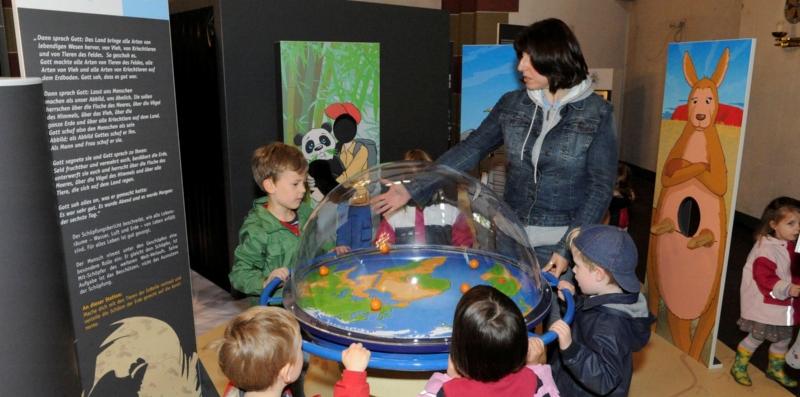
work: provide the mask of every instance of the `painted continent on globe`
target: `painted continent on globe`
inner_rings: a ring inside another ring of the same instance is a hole
[[[383,303],[379,312],[379,318],[383,318],[393,309],[405,307],[415,301],[436,296],[450,289],[451,285],[450,280],[431,276],[434,270],[445,263],[446,257],[433,257],[417,261],[411,261],[404,265],[385,268],[374,273],[350,275],[356,270],[356,266],[338,270],[346,264],[335,266],[327,276],[322,276],[317,273],[311,273],[298,287],[300,292],[299,305],[307,310],[315,310],[345,322],[365,320],[371,311],[370,306],[370,298],[380,296]]]
[[[305,272],[297,275],[296,294],[297,306],[324,326],[360,334],[393,338],[446,338],[451,335],[453,312],[465,289],[485,283],[493,286],[511,298],[526,317],[532,310],[532,302],[526,300],[533,297],[531,283],[513,264],[503,264],[495,258],[463,252],[433,251],[428,252],[392,250],[389,254],[378,253],[337,257]]]

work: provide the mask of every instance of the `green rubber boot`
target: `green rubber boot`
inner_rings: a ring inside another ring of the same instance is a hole
[[[768,367],[766,373],[767,377],[772,379],[784,386],[790,388],[796,387],[799,383],[797,381],[790,378],[785,372],[783,368],[785,363],[785,354],[778,354],[771,352],[768,355]]]
[[[748,374],[747,369],[748,363],[753,353],[738,345],[735,358],[730,371],[731,374],[738,384],[747,386],[751,386],[752,382]]]

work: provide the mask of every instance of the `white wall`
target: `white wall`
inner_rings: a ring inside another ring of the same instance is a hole
[[[614,68],[614,80],[611,99],[615,109],[615,119],[619,136],[624,104],[621,97],[624,90],[626,49],[629,2],[617,0],[519,0],[519,12],[509,14],[509,24],[528,25],[539,20],[552,17],[561,19],[573,29],[579,41],[589,68]]]
[[[667,43],[675,40],[676,29],[669,28],[670,24],[685,19],[687,24],[677,39],[687,41],[745,38],[757,38],[753,73],[736,210],[759,218],[763,208],[772,198],[782,195],[800,198],[800,181],[795,176],[800,167],[800,49],[783,49],[774,47],[771,33],[780,21],[793,37],[800,35],[800,24],[790,25],[783,17],[784,0],[675,0],[667,2],[660,0],[637,0],[630,3],[631,19],[624,101],[626,110],[622,125],[622,159],[654,172],[656,165],[666,57],[665,50]]]
[[[741,0],[637,0],[629,2],[631,13],[628,47],[628,60],[624,94],[625,112],[622,125],[622,145],[621,159],[651,171],[656,170],[661,111],[663,96],[667,43],[674,41],[691,41],[738,38],[741,15]],[[685,19],[685,26],[681,32],[669,26]]]
[[[777,22],[782,21],[786,30],[793,36],[800,36],[800,24],[790,25],[783,17],[784,0],[743,0],[739,36],[757,38],[754,68],[738,198],[737,210],[759,218],[764,207],[773,198],[783,195],[800,198],[800,180],[797,176],[800,169],[800,48],[784,49],[773,46],[773,39],[770,33],[775,29]]]

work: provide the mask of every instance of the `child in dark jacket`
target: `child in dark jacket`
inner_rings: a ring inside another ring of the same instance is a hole
[[[453,323],[453,330],[447,374],[434,373],[418,397],[433,397],[456,396],[460,397],[495,396],[556,397],[560,394],[554,384],[549,366],[537,364],[544,354],[544,345],[538,337],[528,338],[527,330],[523,316],[516,304],[500,291],[490,286],[477,285],[464,294],[457,305]]]
[[[558,335],[559,352],[552,357],[551,364],[558,388],[564,396],[627,396],[632,376],[632,353],[643,348],[649,340],[651,323],[655,320],[649,312],[644,296],[639,292],[640,284],[635,274],[637,259],[637,250],[629,234],[615,226],[601,225],[591,225],[574,230],[570,237],[570,247],[575,264],[574,277],[583,294],[577,297],[575,317],[571,327],[561,320],[556,321],[549,329]],[[561,281],[559,286],[574,291],[574,287],[569,282]]]

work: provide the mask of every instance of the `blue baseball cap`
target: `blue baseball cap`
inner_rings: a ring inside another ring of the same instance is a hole
[[[591,225],[580,228],[580,234],[571,242],[585,257],[613,275],[618,285],[627,292],[640,292],[640,282],[636,276],[635,271],[638,261],[638,253],[635,244],[627,232],[615,226],[603,225]]]

